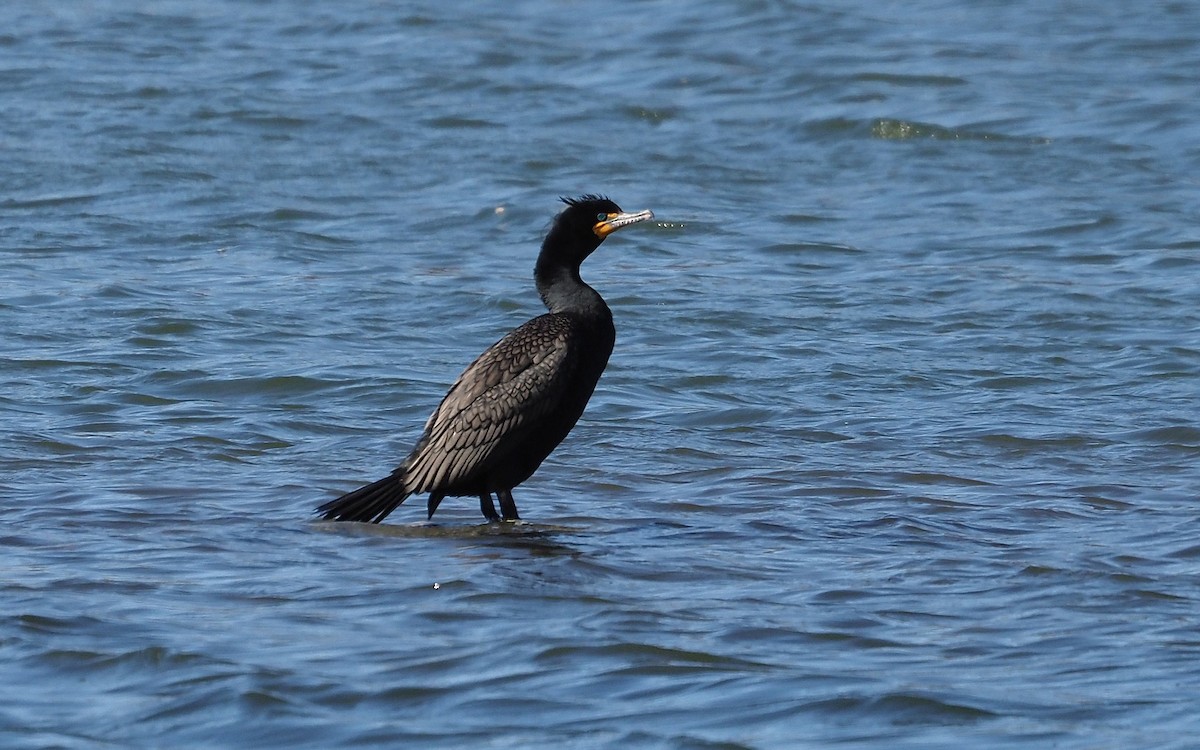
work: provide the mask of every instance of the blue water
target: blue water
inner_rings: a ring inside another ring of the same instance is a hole
[[[1200,700],[1200,176],[1200,4],[993,3],[523,2],[502,4],[131,2],[9,3],[0,12],[0,363],[0,513],[0,746],[7,748],[245,747],[740,748],[1194,748]],[[583,421],[517,496],[524,523],[484,525],[474,499],[448,499],[430,524],[417,497],[379,526],[315,523],[312,508],[392,469],[459,370],[492,341],[540,310],[530,271],[559,195],[606,192],[627,210],[654,209],[657,221],[614,234],[583,268],[615,312],[618,346]]]

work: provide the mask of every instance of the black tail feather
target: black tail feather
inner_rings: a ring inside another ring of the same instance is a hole
[[[402,472],[396,473],[355,490],[320,506],[316,510],[325,520],[370,522],[379,523],[406,499],[410,493],[404,489],[404,476]]]

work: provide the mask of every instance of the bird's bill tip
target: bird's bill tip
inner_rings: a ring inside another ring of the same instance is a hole
[[[596,223],[593,228],[594,233],[602,239],[621,228],[633,224],[652,219],[655,215],[649,209],[638,212],[630,212],[609,214],[605,219]]]

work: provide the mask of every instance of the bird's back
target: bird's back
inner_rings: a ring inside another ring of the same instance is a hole
[[[611,353],[615,337],[611,316],[584,317],[568,313],[548,313],[528,321],[489,348],[464,370],[426,424],[424,434],[401,468],[406,492],[472,495],[510,489],[529,477],[572,428],[584,410]]]

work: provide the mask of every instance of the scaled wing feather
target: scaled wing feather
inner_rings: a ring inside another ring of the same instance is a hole
[[[407,484],[409,492],[418,493],[448,489],[480,472],[485,472],[494,460],[503,460],[506,446],[519,443],[523,434],[537,427],[539,419],[552,412],[560,403],[571,374],[570,321],[561,316],[544,315],[517,329],[486,351],[462,373],[426,424],[425,435],[406,462]]]

